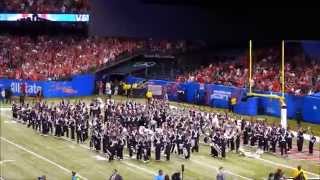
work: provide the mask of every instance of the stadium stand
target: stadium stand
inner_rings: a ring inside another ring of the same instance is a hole
[[[225,85],[229,86],[244,87],[248,86],[248,67],[246,54],[239,56],[231,56],[215,57],[211,60],[215,62],[205,67],[177,76],[177,82],[189,82],[212,83]],[[285,65],[286,92],[297,95],[311,94],[320,91],[320,65],[314,61],[306,60],[306,58],[301,55],[297,56],[289,56]],[[272,48],[262,48],[256,51],[255,59],[258,60],[254,66],[253,74],[255,85],[254,89],[267,91],[280,92],[281,86],[279,73],[281,65],[279,67],[280,52],[278,52]]]
[[[135,40],[116,38],[109,38],[97,39],[92,37],[88,38],[69,36],[58,36],[54,37],[50,36],[39,36],[32,38],[29,36],[0,36],[1,41],[0,60],[1,68],[0,77],[5,77],[18,79],[35,80],[53,80],[85,72],[89,70],[114,61],[118,57],[124,54],[130,55],[138,50],[142,50],[154,53],[170,53],[186,51],[187,49],[185,43],[182,41],[173,42],[165,41],[141,40]]]

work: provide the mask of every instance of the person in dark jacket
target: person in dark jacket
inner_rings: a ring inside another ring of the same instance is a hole
[[[117,169],[114,169],[113,173],[110,177],[109,180],[123,180],[122,176],[118,174]]]

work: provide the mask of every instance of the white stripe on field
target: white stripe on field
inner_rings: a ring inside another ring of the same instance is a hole
[[[16,160],[2,160],[1,162],[0,160],[0,165],[5,164],[3,163],[13,162]]]
[[[152,175],[156,175],[154,174],[156,173],[148,169],[135,165],[131,163],[124,161],[122,161],[120,162],[129,166],[140,170]]]
[[[3,137],[0,137],[1,139],[2,140],[18,148],[35,156],[38,158],[50,163],[51,164],[69,173],[73,172],[72,171],[52,161],[32,151],[27,149],[22,146],[15,143]],[[78,174],[80,178],[85,179],[83,180],[88,180],[87,178],[82,176],[79,174]]]
[[[201,166],[204,166],[211,169],[216,170],[214,171],[218,172],[218,168],[217,167],[210,164],[211,165],[201,162],[200,161],[191,159],[191,161]],[[227,171],[225,172],[233,176],[239,177],[243,179],[249,180],[253,180],[253,179],[246,177],[240,175],[232,172],[231,171]]]

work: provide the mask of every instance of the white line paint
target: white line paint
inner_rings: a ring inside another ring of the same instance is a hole
[[[136,165],[125,161],[121,161],[121,163],[126,164],[126,165],[140,170],[152,175],[155,175],[156,173],[150,170]]]
[[[2,107],[1,109],[0,107],[0,111],[9,111],[13,110],[9,107]]]
[[[191,159],[191,161],[201,166],[204,166],[211,169],[216,170],[214,171],[218,172],[218,167],[214,166],[211,164],[210,165],[205,163],[201,162],[200,161]],[[242,178],[243,179],[249,180],[253,180],[253,179],[246,177],[240,175],[232,172],[230,171],[224,171],[227,173],[233,176]]]
[[[4,123],[16,123],[16,121],[6,121],[8,120],[4,121]]]
[[[15,143],[3,137],[0,137],[1,139],[2,140],[18,148],[35,156],[38,158],[43,160],[63,170],[66,172],[71,173],[72,171],[52,161],[32,151],[27,149],[22,146]],[[88,180],[87,178],[82,176],[79,174],[78,174],[80,178],[85,179],[83,180]]]
[[[0,165],[5,164],[3,163],[13,162],[16,160],[2,160],[1,162],[0,160]]]
[[[268,160],[261,158],[255,158],[258,160],[271,164],[283,167],[290,169],[297,169],[294,167],[290,166],[279,163],[278,163]],[[320,174],[316,174],[308,171],[306,171],[305,170],[303,171],[310,175],[317,177],[319,177],[320,179]]]

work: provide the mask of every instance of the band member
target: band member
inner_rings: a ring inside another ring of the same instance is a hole
[[[284,156],[282,155],[287,154],[286,142],[286,138],[284,133],[282,133],[279,140],[280,146],[281,156]]]
[[[243,136],[243,145],[248,145],[249,135],[249,131],[250,131],[249,127],[245,127],[244,129]]]
[[[269,140],[271,140],[270,137],[269,132],[267,131],[264,132],[263,141],[263,151],[266,151],[264,152],[269,151]]]
[[[183,138],[181,134],[179,134],[181,133],[177,134],[176,143],[177,145],[178,155],[182,155],[183,153]]]
[[[130,134],[127,141],[127,145],[129,153],[129,157],[132,158],[133,157],[134,147],[136,147],[137,144],[136,143],[135,138],[131,135]]]
[[[117,156],[119,160],[123,160],[123,151],[125,143],[125,140],[123,138],[119,138],[117,144]]]
[[[238,153],[239,152],[240,144],[240,137],[241,135],[239,131],[237,130],[235,137],[236,136],[235,144],[236,146],[236,152]]]
[[[160,137],[155,137],[154,143],[155,147],[155,160],[159,161],[161,157],[161,153],[162,143]]]
[[[70,131],[71,135],[71,139],[74,140],[75,138],[75,121],[73,120],[72,119],[69,123],[70,130],[71,132]]]
[[[235,147],[234,136],[231,131],[228,138],[228,139],[230,146],[230,151],[234,151]]]
[[[310,136],[309,145],[309,154],[313,154],[313,148],[316,141],[316,137],[313,135]]]
[[[298,152],[302,152],[304,139],[304,131],[301,129],[300,128],[297,134],[297,144]]]
[[[136,153],[137,151],[136,156],[137,160],[141,160],[142,159],[143,151],[143,144],[141,139],[140,138],[137,142],[136,149]]]
[[[49,115],[48,120],[48,128],[51,135],[53,134],[53,130],[54,120],[54,116],[50,115],[52,116]]]
[[[143,156],[144,162],[148,162],[149,160],[149,156],[148,152],[149,148],[149,144],[146,139],[143,141]]]
[[[289,153],[292,148],[292,139],[294,136],[292,132],[288,131],[286,133],[286,140],[287,146],[287,150]]]
[[[111,137],[111,141],[108,149],[109,153],[109,162],[114,160],[114,157],[116,153],[116,148],[117,148],[116,146],[118,142],[116,138],[115,137]]]
[[[79,122],[76,126],[77,130],[76,128],[77,139],[77,143],[80,143],[78,142],[83,143],[83,139],[82,126]]]
[[[190,154],[191,144],[191,138],[190,137],[186,138],[186,139],[184,143],[183,150],[184,158],[186,159],[190,159],[190,156],[191,152]]]
[[[221,147],[220,149],[219,144],[220,138],[218,132],[217,134],[213,134],[211,140],[211,155],[214,157],[219,157],[219,154],[221,154]]]
[[[68,124],[68,120],[66,117],[63,122],[63,133],[62,133],[64,137],[64,134],[66,134],[66,137],[69,138],[69,133]]]
[[[169,139],[168,141],[167,139],[165,146],[165,150],[166,160],[169,161],[170,160],[170,156],[171,152],[172,144]]]
[[[42,125],[42,134],[46,134],[44,135],[48,134],[49,130],[48,124],[48,120],[46,119],[49,119],[45,116],[43,116],[41,120],[41,125],[42,123],[41,127]]]
[[[274,134],[272,134],[271,137],[271,142],[272,152],[275,153],[276,153],[277,138],[278,137]]]
[[[196,151],[194,152],[199,152],[199,138],[200,136],[198,130],[192,130],[192,131],[191,135],[192,134],[191,144],[192,150],[191,148],[192,152]]]
[[[222,136],[221,135],[220,143],[219,143],[221,150],[221,157],[224,158],[226,157],[226,139]]]

